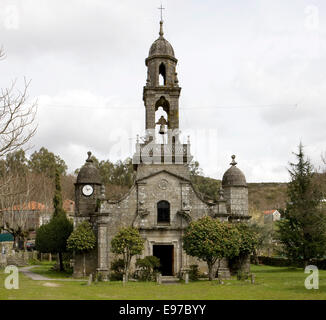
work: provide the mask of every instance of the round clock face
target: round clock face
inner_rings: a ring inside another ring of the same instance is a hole
[[[82,192],[85,196],[90,196],[93,192],[93,187],[90,185],[85,185],[84,187],[83,185]]]

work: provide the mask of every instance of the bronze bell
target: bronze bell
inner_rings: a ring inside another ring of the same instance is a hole
[[[165,125],[164,124],[160,124],[159,134],[163,134],[162,135],[166,133]]]

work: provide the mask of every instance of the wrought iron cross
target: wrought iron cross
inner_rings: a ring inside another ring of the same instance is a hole
[[[162,3],[161,5],[158,9],[162,12],[160,12],[161,16],[161,21],[163,21],[162,14],[162,13],[165,8],[162,7]]]

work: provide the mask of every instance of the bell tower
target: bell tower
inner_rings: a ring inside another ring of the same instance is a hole
[[[190,154],[190,145],[189,138],[187,143],[180,143],[179,118],[179,100],[181,89],[179,86],[176,69],[177,62],[172,45],[164,38],[163,27],[163,21],[161,17],[159,33],[159,36],[151,45],[148,56],[145,60],[145,64],[147,68],[147,77],[146,84],[143,89],[143,98],[145,109],[145,126],[146,134],[141,144],[138,138],[136,144],[136,151],[133,157],[133,164],[138,176],[143,176],[143,172],[159,170],[163,164],[165,171],[169,165],[169,170],[184,171],[185,176],[189,176],[185,165],[191,161],[192,157]],[[154,165],[145,169],[141,164]]]
[[[181,89],[178,84],[176,69],[177,62],[172,45],[163,37],[163,22],[161,19],[160,24],[159,38],[150,46],[149,54],[145,61],[147,68],[147,80],[143,90],[143,100],[145,105],[146,115],[146,131],[149,142],[155,138],[155,126],[160,124],[160,129],[159,133],[163,134],[167,133],[169,142],[176,141],[178,138],[179,122],[179,98]],[[166,118],[162,116],[157,123],[155,120],[155,114],[161,106],[166,113]]]

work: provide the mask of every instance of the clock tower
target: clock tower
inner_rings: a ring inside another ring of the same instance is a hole
[[[76,217],[87,217],[95,213],[97,209],[97,199],[100,198],[101,190],[101,184],[102,186],[100,175],[91,157],[91,152],[88,152],[88,157],[83,167],[79,171],[75,185],[75,197],[76,211],[75,213]]]

